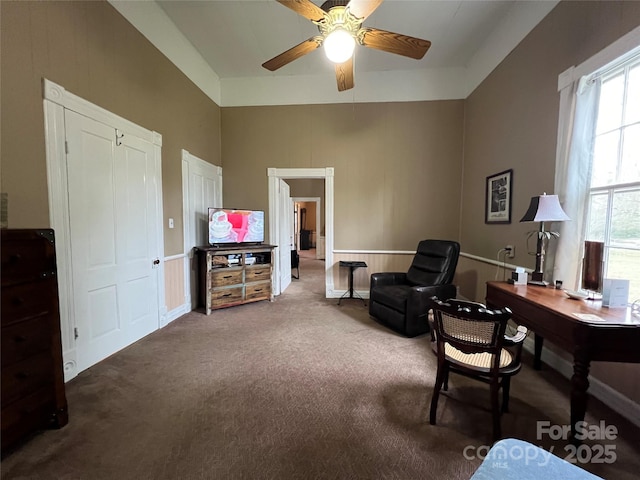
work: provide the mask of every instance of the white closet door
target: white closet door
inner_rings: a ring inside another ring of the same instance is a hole
[[[68,152],[67,158],[68,178],[69,211],[74,298],[74,315],[78,338],[76,339],[78,372],[83,370],[159,328],[159,247],[157,239],[159,206],[156,193],[160,180],[156,175],[153,144],[127,133],[116,140],[116,128],[65,109]]]
[[[196,289],[198,281],[197,276],[197,266],[193,258],[193,247],[204,245],[208,244],[208,207],[223,207],[222,198],[222,168],[209,163],[183,150],[183,189],[185,253],[191,265],[188,269],[189,287],[192,309],[197,307],[197,296]]]

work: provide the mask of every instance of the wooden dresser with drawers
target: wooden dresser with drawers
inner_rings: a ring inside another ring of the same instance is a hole
[[[68,417],[63,372],[57,276],[54,232],[50,229],[2,229],[1,234],[1,386],[1,442],[3,453],[39,429],[54,427],[60,428],[68,422]]]
[[[274,246],[262,244],[257,246],[247,246],[243,245],[222,247],[197,247],[199,271],[199,304],[205,308],[206,315],[217,309],[263,300],[273,300],[272,279],[272,267]]]

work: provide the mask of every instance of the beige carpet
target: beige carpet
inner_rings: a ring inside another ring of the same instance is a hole
[[[84,372],[67,384],[70,422],[64,429],[42,432],[1,461],[2,479],[468,479],[481,461],[463,455],[490,443],[491,425],[486,385],[452,375],[449,392],[441,397],[437,427],[428,424],[428,409],[435,372],[435,359],[428,346],[428,336],[407,340],[372,321],[360,300],[346,300],[338,307],[335,299],[324,299],[324,262],[305,254],[301,257],[300,276],[276,302],[262,302],[214,312],[210,317],[194,311]],[[511,412],[503,416],[503,435],[525,439],[565,456],[564,443],[536,439],[536,420],[567,424],[569,415],[568,382],[548,368],[538,373],[527,367],[512,382]],[[621,434],[614,442],[617,461],[611,465],[587,463],[586,468],[602,477],[619,480],[637,478],[640,471],[640,431],[592,398],[587,420],[616,425]]]

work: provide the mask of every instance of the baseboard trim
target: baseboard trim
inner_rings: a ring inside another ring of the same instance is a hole
[[[640,428],[640,405],[595,377],[589,375],[589,381],[590,385],[588,393],[592,396],[603,402],[613,410]],[[566,378],[570,380],[573,374],[573,365],[568,361],[546,347],[543,347],[542,356],[545,363]],[[534,352],[534,343],[533,339],[529,337],[524,341],[524,349],[533,354]]]
[[[169,324],[181,316],[191,311],[191,307],[190,302],[182,305],[168,312],[167,313],[165,326]]]

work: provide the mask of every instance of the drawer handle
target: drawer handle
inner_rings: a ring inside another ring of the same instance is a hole
[[[230,275],[226,275],[228,276],[224,276],[223,278],[228,279],[228,278],[232,278],[234,276]]]
[[[28,378],[29,375],[27,373],[21,372],[19,372],[14,376],[18,379],[23,380],[27,378]]]
[[[22,255],[17,253],[16,254],[12,254],[10,257],[10,261],[11,263],[15,263],[21,260],[22,259]]]
[[[226,297],[232,296],[232,294],[230,293],[228,293],[221,296]]]
[[[254,289],[255,292],[260,292],[264,289]]]
[[[27,341],[27,337],[20,335],[18,335],[14,337],[15,342],[17,343],[21,343]]]
[[[256,271],[255,273],[256,275],[264,273],[261,271]]]

